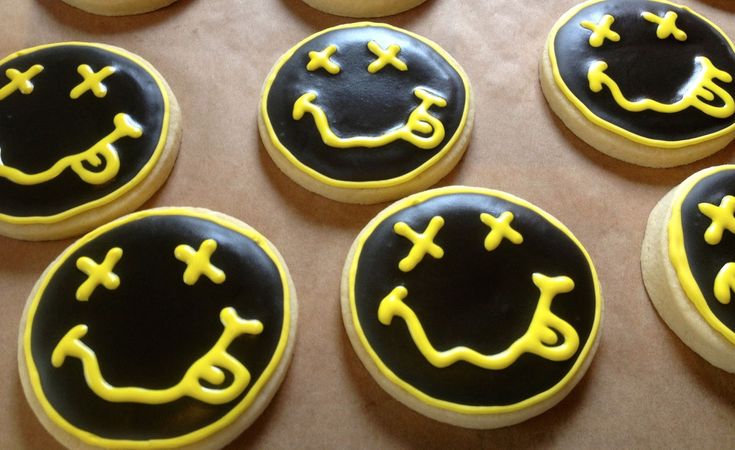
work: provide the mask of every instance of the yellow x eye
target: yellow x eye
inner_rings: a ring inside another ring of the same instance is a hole
[[[400,71],[406,71],[408,68],[405,62],[397,57],[397,56],[401,49],[398,45],[394,44],[390,45],[387,49],[383,49],[379,44],[374,41],[370,41],[367,45],[369,50],[378,57],[378,58],[371,63],[368,67],[368,71],[371,73],[376,73],[389,64]]]
[[[77,99],[82,95],[88,91],[91,90],[97,98],[103,98],[107,93],[107,87],[101,82],[106,78],[113,74],[115,71],[115,67],[107,66],[95,73],[89,65],[83,64],[84,65],[79,65],[77,70],[84,80],[70,91],[70,97],[73,99]]]
[[[0,100],[4,99],[17,90],[26,95],[31,93],[35,86],[29,81],[35,76],[43,70],[43,66],[37,64],[34,65],[24,72],[11,68],[6,70],[6,76],[10,81],[0,89]]]

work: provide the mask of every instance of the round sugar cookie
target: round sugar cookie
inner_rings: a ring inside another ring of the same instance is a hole
[[[359,1],[349,0],[304,0],[304,2],[314,8],[327,13],[342,16],[359,18],[374,17],[379,17],[397,14],[418,6],[426,0],[363,0]]]
[[[341,292],[343,321],[352,345],[363,364],[381,387],[405,405],[433,419],[468,428],[495,428],[515,424],[546,411],[564,398],[586,372],[598,344],[603,305],[597,276],[589,255],[567,228],[549,214],[526,201],[503,192],[480,188],[453,186],[418,193],[398,201],[381,212],[357,235],[344,267]]]
[[[175,2],[177,0],[61,0],[72,6],[93,14],[108,16],[117,16],[139,14],[148,12],[165,7]]]
[[[467,77],[454,59],[436,44],[416,34],[385,24],[363,22],[337,26],[312,35],[296,45],[278,60],[265,82],[260,104],[259,129],[264,146],[278,167],[293,180],[307,189],[334,200],[352,203],[373,203],[397,198],[428,187],[447,174],[462,157],[468,142],[473,118],[471,90]]]
[[[210,449],[223,447],[250,425],[266,407],[284,378],[293,349],[297,310],[294,286],[282,257],[265,237],[247,225],[223,214],[195,208],[160,208],[133,213],[90,232],[66,249],[43,273],[29,297],[20,327],[19,344],[20,377],[27,400],[45,428],[61,443],[72,449],[111,448],[163,448]]]
[[[26,240],[58,239],[80,234],[136,208],[148,199],[165,181],[174,165],[181,137],[181,121],[178,103],[163,77],[145,60],[123,49],[96,43],[67,42],[39,46],[17,52],[0,61],[0,134],[0,234]]]
[[[735,165],[724,165],[710,168],[695,173],[667,194],[656,206],[649,217],[642,250],[642,275],[648,295],[661,317],[685,344],[713,365],[735,374],[735,302],[731,302],[732,290],[735,285],[735,195]]]
[[[574,7],[560,18],[549,34],[540,65],[541,87],[551,108],[571,131],[597,150],[624,161],[650,167],[670,167],[684,164],[706,157],[727,145],[735,136],[735,46],[718,26],[689,8],[663,0],[592,0]]]

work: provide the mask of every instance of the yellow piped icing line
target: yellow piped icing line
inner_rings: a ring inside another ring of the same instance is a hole
[[[611,25],[613,24],[615,19],[612,15],[606,14],[600,20],[597,24],[589,21],[584,21],[580,22],[581,26],[592,31],[592,33],[589,38],[589,45],[593,47],[600,47],[604,44],[605,38],[613,42],[619,42],[621,38],[619,34],[611,29]]]
[[[439,162],[450,150],[455,145],[466,125],[469,113],[471,94],[469,82],[464,72],[447,52],[435,43],[424,37],[403,29],[389,25],[367,22],[357,22],[359,23],[346,24],[324,30],[307,37],[294,46],[285,54],[278,61],[266,80],[261,98],[260,111],[270,140],[279,152],[296,168],[310,177],[330,186],[353,189],[392,187],[413,179],[426,170]],[[293,55],[300,48],[309,41],[323,34],[339,29],[364,27],[367,26],[377,26],[398,31],[418,40],[432,48],[457,72],[463,83],[466,98],[460,122],[455,133],[440,151],[419,167],[410,172],[391,179],[360,182],[340,180],[326,176],[301,162],[280,142],[271,122],[267,109],[267,99],[272,85],[278,73],[282,67]]]
[[[735,124],[710,134],[693,138],[674,141],[670,141],[648,138],[629,131],[598,116],[593,112],[581,101],[572,92],[561,77],[558,66],[554,46],[555,39],[560,28],[568,23],[578,12],[591,5],[599,3],[606,0],[590,0],[576,6],[563,15],[561,19],[556,22],[549,35],[547,42],[547,49],[555,82],[567,99],[591,122],[605,129],[638,143],[660,148],[680,148],[701,143],[727,134],[735,130]],[[719,33],[728,44],[734,53],[735,46],[721,28],[708,19],[689,8],[666,0],[649,0],[655,2],[678,7],[692,14],[706,23]]]
[[[88,301],[96,288],[100,285],[111,291],[118,288],[120,284],[120,279],[118,275],[113,272],[114,267],[122,257],[123,253],[122,249],[118,247],[114,247],[107,252],[102,263],[98,264],[89,257],[79,257],[76,262],[76,267],[89,277],[80,285],[75,294],[78,301]]]
[[[75,172],[82,180],[90,184],[98,185],[106,183],[115,177],[119,171],[120,165],[119,156],[113,144],[120,139],[127,137],[136,139],[143,135],[142,128],[129,116],[123,113],[119,113],[113,118],[114,130],[91,147],[83,152],[65,157],[59,160],[50,168],[41,172],[29,174],[15,168],[3,165],[0,159],[0,176],[20,185],[36,185],[52,180],[57,177],[68,168]],[[95,167],[103,166],[102,170],[98,171],[91,170],[85,167],[85,163]]]
[[[705,231],[704,236],[705,241],[711,245],[717,245],[721,240],[725,230],[735,233],[735,197],[729,195],[725,195],[718,206],[707,203],[701,203],[697,205],[700,212],[709,218],[712,222]]]
[[[0,213],[0,220],[8,223],[19,224],[43,224],[59,222],[84,212],[110,203],[119,198],[145,179],[159,160],[167,141],[170,121],[170,102],[167,88],[159,75],[147,63],[137,56],[112,46],[80,42],[61,42],[63,43],[47,44],[22,50],[8,56],[0,61],[0,66],[13,59],[38,50],[67,45],[76,45],[102,49],[134,62],[144,69],[155,81],[163,100],[164,110],[161,131],[159,141],[149,160],[128,183],[106,196],[53,215],[45,216],[19,217]],[[86,171],[80,163],[81,170],[77,173]],[[94,162],[94,157],[91,157],[90,162]],[[103,152],[106,157],[111,155]],[[102,173],[109,175],[106,170]],[[0,166],[1,173],[4,166]],[[131,118],[130,123],[135,123]],[[113,158],[112,163],[116,163]]]
[[[387,49],[383,49],[376,41],[370,41],[367,44],[368,49],[378,58],[369,64],[367,70],[371,73],[377,73],[389,64],[399,71],[407,71],[408,68],[405,62],[397,57],[397,56],[401,49],[397,44],[391,44]]]
[[[475,415],[516,412],[549,399],[565,388],[578,373],[584,361],[590,352],[600,327],[602,302],[598,277],[588,253],[575,236],[560,222],[552,216],[531,203],[507,193],[500,191],[462,186],[454,186],[415,194],[390,206],[379,215],[377,219],[372,221],[360,235],[357,240],[353,259],[349,268],[348,289],[352,323],[361,344],[381,374],[385,376],[388,380],[424,403],[431,406],[459,413]],[[543,217],[564,233],[580,250],[586,259],[592,275],[595,294],[595,315],[589,338],[581,350],[573,366],[562,380],[547,390],[518,403],[500,406],[472,406],[439,399],[429,395],[397,376],[380,358],[370,344],[358,319],[355,301],[355,286],[359,257],[367,239],[380,224],[380,218],[388,217],[407,208],[424,202],[438,195],[450,194],[471,193],[486,195],[491,195],[531,210]]]
[[[183,397],[188,396],[209,404],[222,404],[231,401],[241,394],[250,382],[251,376],[246,367],[227,352],[227,348],[236,337],[245,334],[256,335],[262,333],[263,325],[259,320],[243,320],[231,306],[221,309],[220,319],[224,327],[223,333],[209,351],[190,366],[177,384],[166,389],[149,389],[141,387],[114,387],[104,379],[95,352],[80,340],[89,332],[87,325],[76,325],[59,341],[52,354],[52,365],[57,368],[63,365],[67,357],[77,358],[81,361],[86,382],[90,389],[98,396],[109,402],[129,402],[149,404],[159,404],[170,403]],[[202,386],[202,380],[214,386],[222,385],[226,379],[223,369],[230,373],[233,377],[230,383],[220,388]]]
[[[107,93],[107,87],[101,82],[106,78],[115,73],[116,69],[110,66],[105,67],[96,72],[87,64],[83,64],[78,66],[77,72],[83,77],[83,81],[78,85],[73,88],[70,92],[70,98],[77,99],[86,92],[91,90],[96,97],[101,98],[105,97]]]
[[[441,143],[445,135],[445,130],[442,121],[431,115],[427,110],[432,106],[446,107],[446,100],[421,88],[415,88],[414,93],[422,102],[412,110],[406,123],[401,127],[379,136],[357,136],[346,138],[339,137],[332,130],[325,112],[317,105],[313,103],[317,96],[315,92],[308,92],[299,97],[294,104],[293,115],[294,120],[301,120],[307,111],[313,116],[317,129],[326,145],[336,148],[348,148],[361,147],[372,148],[381,147],[398,140],[404,140],[422,149],[432,149]],[[429,134],[425,136],[416,133]]]
[[[687,297],[695,307],[701,316],[712,328],[723,336],[731,343],[735,345],[735,332],[726,326],[712,311],[694,277],[689,263],[684,245],[684,238],[681,213],[682,204],[689,193],[696,185],[700,181],[707,177],[726,170],[735,170],[735,165],[724,165],[704,170],[687,179],[678,189],[671,208],[671,216],[668,223],[668,248],[669,258],[681,286]]]
[[[217,248],[217,242],[213,239],[207,239],[200,244],[198,251],[185,244],[177,246],[174,251],[175,258],[183,262],[187,265],[183,275],[183,281],[188,285],[194,285],[203,274],[215,284],[220,284],[224,282],[226,278],[225,273],[210,262],[210,258]]]
[[[721,269],[716,276],[714,284],[714,294],[716,299],[723,304],[729,304],[731,300],[731,292],[735,287],[735,263],[731,262],[727,262]]]
[[[579,336],[575,329],[567,322],[550,311],[551,303],[557,294],[569,292],[574,288],[574,282],[567,276],[549,277],[539,273],[534,273],[531,280],[541,290],[536,310],[527,331],[504,351],[491,355],[482,354],[471,348],[460,346],[443,351],[437,350],[431,343],[414,311],[402,301],[408,294],[406,287],[400,286],[393,289],[381,302],[378,309],[378,320],[388,327],[395,316],[401,317],[406,323],[413,341],[424,357],[437,368],[445,368],[459,361],[464,361],[487,370],[500,370],[511,366],[523,353],[531,353],[552,361],[563,361],[572,357],[579,347]],[[557,331],[562,338],[560,344]]]
[[[341,70],[339,65],[331,60],[331,56],[337,51],[337,46],[333,44],[327,47],[323,50],[318,52],[316,51],[311,51],[308,53],[310,60],[306,67],[308,71],[314,71],[322,69],[333,75],[338,74]]]
[[[503,239],[507,239],[512,243],[518,245],[523,242],[523,236],[517,230],[513,229],[510,224],[514,217],[513,213],[509,211],[505,211],[498,217],[492,216],[491,214],[483,213],[480,216],[481,221],[491,229],[484,241],[484,245],[487,251],[493,251],[499,246]]]
[[[677,12],[669,11],[662,17],[647,11],[644,11],[641,15],[645,20],[658,25],[657,27],[656,34],[659,39],[666,39],[670,36],[672,36],[679,41],[685,41],[687,37],[686,33],[677,27],[675,22],[678,17]]]
[[[28,308],[28,314],[23,331],[23,356],[29,375],[28,379],[34,394],[46,414],[55,425],[84,442],[98,447],[120,449],[141,449],[181,447],[196,443],[233,424],[253,403],[266,384],[274,374],[284,354],[288,342],[291,319],[290,292],[284,267],[274,249],[268,245],[265,237],[253,229],[239,226],[212,214],[177,208],[166,208],[134,213],[104,225],[82,237],[68,248],[47,270]],[[55,410],[46,397],[40,384],[40,376],[33,360],[31,341],[31,329],[41,296],[57,271],[71,255],[81,247],[101,235],[119,226],[153,214],[158,215],[181,215],[206,219],[226,228],[233,230],[253,240],[268,256],[279,271],[283,293],[283,322],[278,343],[272,357],[262,373],[242,400],[219,420],[192,432],[174,438],[140,441],[123,439],[119,440],[101,437],[77,427],[69,422]]]
[[[44,70],[44,66],[38,64],[37,63],[24,72],[21,72],[16,69],[12,68],[6,70],[6,76],[10,81],[0,89],[0,101],[3,100],[14,92],[19,91],[25,95],[32,93],[34,86],[30,80]]]
[[[441,259],[444,255],[444,250],[438,245],[433,242],[437,234],[444,224],[444,219],[440,216],[434,216],[430,221],[426,229],[423,233],[418,233],[409,227],[409,225],[403,222],[396,223],[393,228],[395,233],[408,239],[413,245],[408,255],[401,260],[398,265],[399,269],[404,272],[410,272],[421,262],[427,253],[435,259]]]
[[[609,66],[605,61],[596,61],[589,66],[588,73],[589,88],[594,92],[600,92],[603,85],[607,86],[617,104],[628,111],[637,112],[651,110],[663,113],[676,113],[691,107],[695,108],[713,117],[720,118],[727,118],[735,113],[735,101],[730,94],[714,82],[715,79],[728,83],[733,81],[732,75],[715,67],[707,57],[697,55],[694,62],[701,67],[694,81],[688,84],[687,90],[681,94],[681,98],[674,103],[666,104],[647,98],[631,101],[626,98],[615,81],[604,72]],[[722,103],[719,107],[708,103],[714,100],[719,100],[715,103]]]

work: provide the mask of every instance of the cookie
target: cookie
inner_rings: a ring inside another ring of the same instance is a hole
[[[571,131],[597,150],[624,161],[650,167],[670,167],[684,164],[706,157],[727,145],[735,136],[735,46],[717,25],[690,9],[664,0],[593,0],[576,6],[562,16],[550,32],[540,66],[541,87],[551,108]]]
[[[149,12],[170,5],[177,0],[62,0],[67,4],[93,14],[108,16],[115,16],[139,14]]]
[[[374,17],[379,17],[397,14],[415,7],[426,1],[424,0],[364,0],[357,2],[350,0],[304,0],[304,2],[314,8],[327,13],[342,16],[359,18]]]
[[[279,168],[294,181],[307,189],[334,200],[352,203],[373,203],[397,198],[428,187],[447,174],[461,158],[467,145],[472,124],[472,97],[467,77],[454,59],[436,44],[418,35],[389,25],[363,22],[338,26],[310,36],[295,46],[278,60],[265,82],[260,104],[259,129],[265,148]]]
[[[297,309],[294,287],[281,255],[263,235],[236,219],[207,210],[188,208],[162,208],[137,212],[100,227],[73,243],[47,268],[34,287],[24,311],[19,338],[19,365],[24,394],[41,423],[58,441],[70,448],[221,448],[251,424],[270,402],[285,375],[293,348]]]
[[[344,267],[341,292],[343,321],[351,342],[360,360],[382,388],[405,405],[433,419],[468,428],[494,428],[515,424],[546,411],[566,396],[586,372],[598,344],[603,304],[598,279],[589,255],[570,231],[551,215],[523,200],[503,192],[471,187],[453,186],[418,193],[398,201],[381,212],[357,235]]]
[[[682,341],[711,364],[735,374],[735,303],[731,302],[732,290],[735,285],[735,199],[735,165],[723,165],[702,170],[691,176],[667,194],[656,206],[649,217],[643,244],[641,261],[643,278],[649,298],[663,319]]]
[[[171,90],[161,75],[145,60],[123,49],[102,44],[67,42],[39,46],[17,52],[0,61],[0,72],[5,78],[0,84],[0,234],[26,240],[56,239],[77,235],[141,206],[164,182],[174,165],[181,137],[179,106]]]

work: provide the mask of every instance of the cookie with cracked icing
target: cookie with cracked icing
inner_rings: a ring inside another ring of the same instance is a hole
[[[467,77],[453,58],[436,44],[423,37],[386,24],[363,22],[334,27],[312,35],[296,45],[280,58],[265,81],[260,104],[259,129],[265,148],[276,164],[288,177],[307,189],[334,200],[351,203],[372,203],[394,199],[428,187],[447,174],[459,161],[468,143],[473,118],[472,95]]]
[[[735,135],[735,45],[718,26],[690,8],[664,0],[591,0],[574,7],[560,18],[549,34],[540,65],[541,87],[551,108],[570,130],[597,150],[624,161],[648,167],[670,167],[685,164],[708,156],[727,145]]]
[[[120,48],[98,43],[66,42],[38,46],[14,53],[0,61],[0,234],[27,240],[58,239],[80,234],[130,211],[141,205],[164,183],[174,165],[181,137],[181,121],[178,103],[166,81],[148,62],[136,55]]]
[[[735,188],[735,165],[724,165],[705,169],[694,174],[668,193],[654,208],[648,220],[641,256],[643,279],[650,299],[661,317],[682,341],[711,364],[735,374],[735,303],[731,302],[732,291],[735,286]]]
[[[363,0],[358,2],[351,0],[304,0],[304,2],[314,8],[327,13],[342,16],[358,18],[379,17],[397,14],[418,6],[426,0]]]
[[[177,0],[61,0],[72,6],[90,13],[106,16],[116,16],[140,14],[156,10],[174,3]]]
[[[133,213],[94,230],[67,248],[42,274],[29,297],[20,327],[19,362],[21,379],[27,400],[45,428],[61,443],[73,449],[108,448],[161,448],[210,449],[223,447],[250,425],[267,406],[285,376],[294,344],[297,308],[294,286],[281,255],[263,235],[237,219],[200,208],[160,208]]]
[[[515,424],[546,411],[564,398],[583,376],[592,360],[599,340],[603,305],[597,275],[588,253],[566,227],[543,210],[508,193],[480,188],[453,186],[421,192],[396,202],[378,214],[358,235],[345,262],[341,287],[342,315],[348,336],[360,360],[380,386],[405,405],[433,419],[468,428],[495,428]]]

